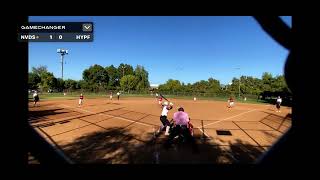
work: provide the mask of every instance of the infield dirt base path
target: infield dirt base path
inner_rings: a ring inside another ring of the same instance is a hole
[[[234,108],[228,110],[226,102],[219,101],[170,99],[174,104],[174,108],[168,113],[168,119],[172,119],[173,113],[177,111],[177,107],[182,106],[189,115],[194,126],[194,133],[200,153],[193,153],[188,143],[180,143],[174,144],[173,148],[166,150],[162,146],[167,137],[163,133],[159,136],[154,135],[155,131],[159,128],[161,108],[155,98],[120,98],[120,100],[110,100],[106,97],[97,99],[84,99],[84,105],[78,108],[78,99],[66,100],[54,100],[40,101],[39,106],[33,107],[32,103],[29,104],[29,123],[51,144],[60,149],[76,163],[118,163],[122,164],[133,163],[159,163],[163,164],[176,163],[252,163],[288,130],[291,126],[291,108],[282,107],[280,112],[275,112],[274,105],[237,103]],[[231,135],[225,135],[217,134],[222,131],[231,133]]]

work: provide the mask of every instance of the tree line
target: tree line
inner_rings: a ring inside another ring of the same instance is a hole
[[[53,73],[49,72],[48,71],[46,66],[33,67],[28,77],[28,89],[37,89],[41,91],[53,91],[60,92],[68,90],[71,91],[80,89],[90,91],[120,90],[129,92],[133,90],[138,90],[140,91],[149,89],[148,73],[146,69],[142,66],[138,64],[134,69],[131,65],[122,63],[117,67],[112,65],[105,67],[96,64],[84,70],[82,74],[82,80],[77,81],[71,79],[63,80],[63,79],[54,77]]]
[[[38,89],[42,91],[54,90],[59,92],[66,91],[71,91],[79,89],[83,90],[92,91],[121,90],[129,93],[133,91],[147,92],[149,90],[150,86],[148,78],[148,71],[143,66],[138,65],[134,68],[130,65],[121,63],[117,68],[113,65],[105,67],[96,64],[84,70],[82,74],[82,80],[77,81],[70,79],[64,80],[54,77],[53,73],[49,72],[48,71],[46,66],[33,67],[31,72],[29,72],[29,89]],[[266,72],[262,75],[261,79],[250,76],[242,76],[239,78],[233,78],[231,84],[225,85],[220,84],[219,80],[215,79],[211,77],[207,80],[201,80],[194,83],[188,83],[186,84],[178,80],[170,79],[165,83],[160,85],[156,91],[163,93],[182,93],[191,95],[206,94],[213,96],[217,96],[221,95],[238,97],[239,89],[241,96],[254,95],[263,99],[270,97],[279,95],[284,96],[290,96],[290,93],[288,89],[283,75],[274,76],[270,73]]]
[[[191,84],[191,83],[186,84],[178,80],[170,79],[165,83],[159,86],[159,92],[177,93],[182,92],[189,95],[193,95],[206,94],[210,96],[229,96],[238,97],[240,91],[241,97],[253,95],[262,99],[266,99],[280,95],[283,97],[287,97],[291,96],[283,75],[274,76],[270,73],[266,72],[262,75],[261,79],[250,76],[241,76],[239,81],[239,78],[233,78],[231,83],[227,85],[222,85],[219,80],[214,79],[211,77],[207,80],[201,80]]]
[[[178,80],[170,79],[165,83],[159,86],[158,90],[161,92],[171,92],[175,93],[179,92],[194,93],[194,94],[201,93],[218,93],[222,92],[220,83],[218,80],[211,78],[210,78],[206,81],[207,80],[202,80],[194,83],[192,84],[190,83],[186,84],[182,82],[182,83]]]

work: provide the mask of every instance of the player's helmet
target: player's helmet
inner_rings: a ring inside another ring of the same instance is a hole
[[[179,107],[178,110],[179,111],[183,111],[184,113],[184,108],[183,107]]]

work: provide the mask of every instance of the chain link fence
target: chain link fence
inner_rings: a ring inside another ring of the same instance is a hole
[[[74,90],[66,89],[61,92],[54,92],[50,93],[46,92],[38,92],[39,95],[45,97],[78,97],[82,92],[85,96],[100,97],[108,97],[112,91],[113,96],[116,96],[116,92],[120,92],[122,97],[155,97],[156,93],[161,94],[168,98],[187,99],[193,100],[194,96],[198,100],[223,100],[227,101],[228,97],[233,97],[235,100],[243,102],[247,101],[250,102],[273,103],[273,99],[264,99],[260,97],[262,96],[251,94],[241,94],[239,99],[238,93],[221,91],[219,92],[197,92],[191,91],[193,92],[187,91],[160,91],[156,90],[154,91],[146,90],[124,91],[117,89],[102,90],[100,89],[92,90],[80,89]],[[29,98],[32,97],[32,92],[29,92]]]

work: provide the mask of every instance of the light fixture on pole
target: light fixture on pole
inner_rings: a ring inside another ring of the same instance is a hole
[[[62,75],[61,76],[63,80],[63,67],[64,55],[68,54],[68,50],[62,49],[57,49],[57,53],[60,53],[61,57],[61,71]]]

